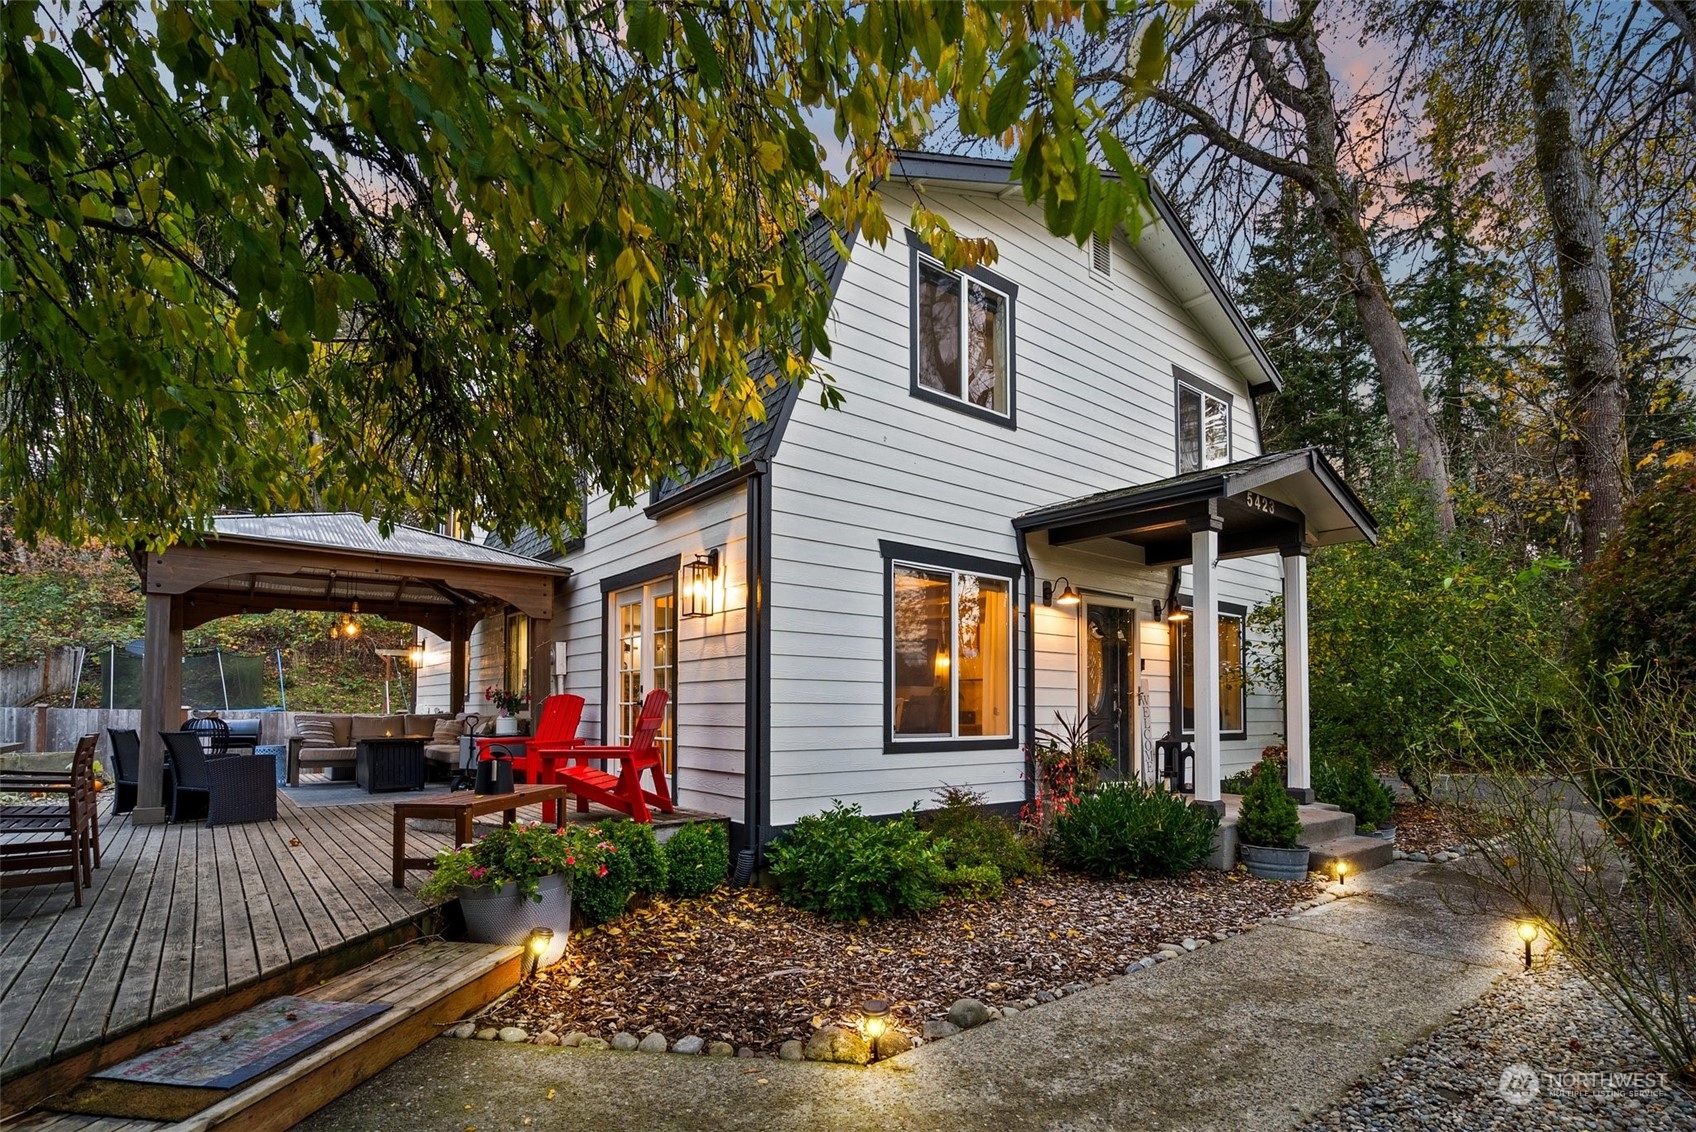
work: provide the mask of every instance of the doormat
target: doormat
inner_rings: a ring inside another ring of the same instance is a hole
[[[229,1092],[389,1008],[388,1004],[349,1003],[282,996],[246,1010],[181,1039],[100,1071],[76,1089],[51,1101],[52,1108],[71,1112],[179,1121],[210,1106]]]

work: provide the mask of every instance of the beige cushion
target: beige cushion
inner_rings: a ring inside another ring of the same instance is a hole
[[[333,723],[326,717],[303,716],[297,719],[295,726],[296,734],[302,738],[302,748],[333,748],[339,746]]]
[[[457,740],[464,730],[463,720],[436,720],[431,733],[431,743],[445,743],[457,745]]]
[[[351,717],[350,740],[381,738],[401,735],[404,731],[404,718],[396,715],[356,715]]]
[[[443,717],[432,714],[409,714],[404,716],[405,728],[405,735],[413,737],[428,737],[433,734],[435,724]]]

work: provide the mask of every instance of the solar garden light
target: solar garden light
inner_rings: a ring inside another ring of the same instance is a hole
[[[878,1039],[887,1032],[889,1026],[890,1004],[887,1000],[868,1000],[862,1004],[859,1026],[860,1031],[870,1046],[873,1060],[876,1060]]]
[[[529,934],[527,946],[529,953],[529,977],[534,978],[539,972],[543,956],[548,952],[552,945],[554,933],[550,927],[535,927]]]
[[[1348,868],[1347,862],[1340,859],[1334,862],[1334,870],[1337,884],[1341,887],[1345,885],[1345,879],[1347,874]]]
[[[1519,923],[1517,927],[1518,934],[1524,944],[1524,960],[1525,970],[1529,972],[1532,968],[1533,955],[1532,950],[1532,944],[1538,934],[1538,928],[1535,922],[1527,919]]]

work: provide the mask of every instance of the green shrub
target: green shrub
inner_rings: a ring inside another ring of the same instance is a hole
[[[1193,868],[1210,853],[1220,817],[1214,810],[1189,804],[1183,798],[1160,787],[1136,782],[1113,782],[1091,790],[1054,818],[1047,844],[1051,856],[1061,865],[1097,876],[1167,876]]]
[[[845,806],[839,802],[821,814],[804,818],[769,850],[770,867],[782,899],[797,907],[842,920],[913,913],[934,907],[941,901],[947,843],[933,840],[917,826],[912,811],[892,820],[874,821],[863,816],[858,805]]]
[[[667,870],[666,891],[674,897],[687,898],[704,895],[725,882],[729,868],[728,836],[722,822],[706,822],[687,825],[676,831],[662,846]]]
[[[1320,795],[1316,781],[1315,798],[1334,804],[1355,816],[1357,831],[1370,832],[1385,824],[1391,815],[1395,793],[1379,780],[1374,770],[1370,756],[1363,751],[1352,758],[1328,768],[1331,781],[1326,784],[1331,796]]]
[[[630,864],[633,890],[634,894],[647,896],[665,892],[667,888],[667,861],[654,835],[652,825],[620,818],[605,822],[601,827],[603,837],[614,845],[619,853],[626,856]]]
[[[996,866],[987,864],[974,865],[964,865],[944,870],[941,883],[949,896],[970,901],[990,900],[998,898],[1005,893],[1004,876]]]
[[[983,795],[964,787],[946,787],[936,795],[942,806],[920,816],[920,824],[935,838],[946,839],[948,846],[944,853],[944,862],[951,870],[989,865],[996,869],[1001,880],[1006,881],[1040,874],[1041,863],[1037,855],[1020,837],[1012,821],[982,811]]]
[[[1242,797],[1238,819],[1237,832],[1240,843],[1265,848],[1293,848],[1301,833],[1301,825],[1295,802],[1287,793],[1282,770],[1273,760],[1263,760],[1256,769],[1253,781]]]
[[[589,925],[605,923],[622,914],[628,907],[631,897],[638,891],[651,894],[655,889],[650,887],[657,879],[663,890],[665,865],[648,824],[616,819],[588,832],[601,838],[599,845],[612,847],[606,858],[604,871],[578,879],[573,892],[573,911]]]
[[[1586,570],[1580,601],[1585,626],[1579,660],[1603,670],[1622,658],[1644,666],[1653,665],[1676,681],[1696,682],[1696,516],[1696,464],[1671,469],[1626,508],[1619,531]]]

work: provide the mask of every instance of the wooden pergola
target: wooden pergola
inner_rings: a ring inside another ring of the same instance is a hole
[[[455,712],[464,710],[468,669],[468,643],[473,627],[484,617],[513,609],[531,618],[530,701],[538,704],[549,692],[552,617],[570,570],[512,552],[403,525],[384,535],[376,523],[353,513],[300,513],[264,516],[220,516],[204,542],[147,554],[140,565],[146,604],[141,720],[142,750],[135,821],[164,822],[165,808],[159,794],[164,751],[159,731],[175,727],[180,719],[183,632],[221,617],[286,609],[357,612],[418,625],[450,642],[450,703]]]

